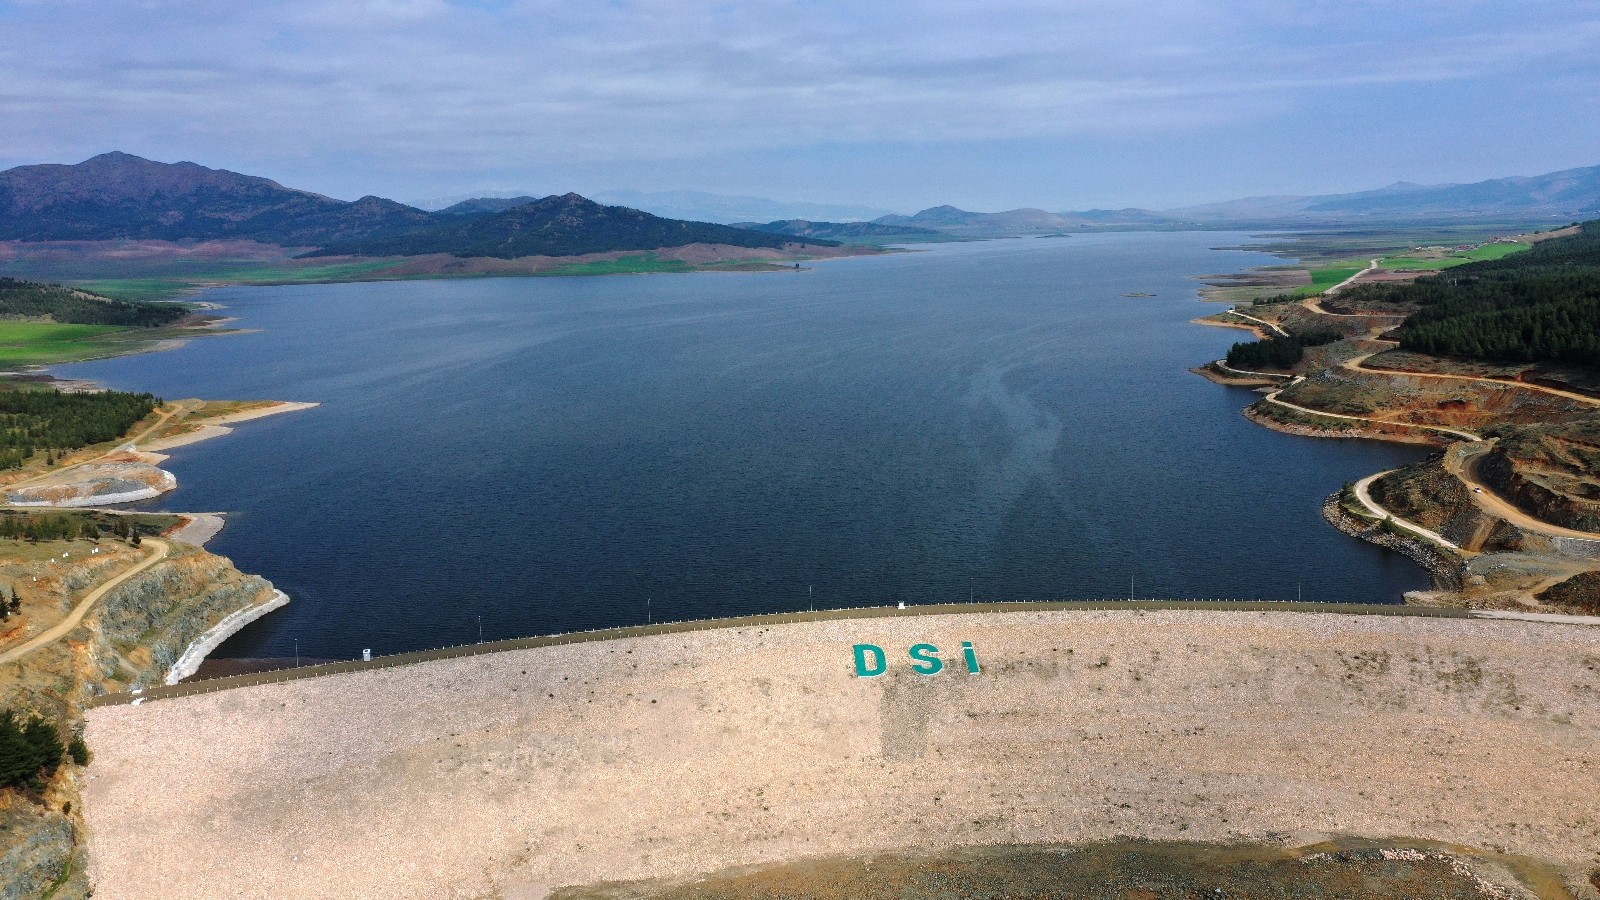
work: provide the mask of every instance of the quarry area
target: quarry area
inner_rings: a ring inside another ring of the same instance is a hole
[[[1286,612],[1042,610],[843,619],[695,630],[500,652],[88,709],[86,737],[98,756],[82,776],[90,878],[98,898],[851,896],[865,866],[922,878],[907,855],[932,854],[955,880],[977,864],[1022,880],[1045,852],[1093,867],[1135,851],[1151,871],[1235,845],[1239,859],[1289,855],[1332,893],[1359,876],[1389,883],[1395,896],[1600,897],[1600,637],[1596,626],[1458,618]],[[859,678],[856,646],[882,648],[885,674]],[[937,675],[912,670],[915,645],[944,661]],[[1406,877],[1439,889],[1408,894]],[[962,644],[970,641],[979,671],[970,672]]]

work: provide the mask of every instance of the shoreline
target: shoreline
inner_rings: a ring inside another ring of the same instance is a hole
[[[271,401],[265,406],[214,417],[206,417],[193,421],[198,427],[193,430],[160,438],[150,442],[139,450],[144,453],[158,453],[230,434],[234,431],[231,425],[285,413],[302,411],[318,407],[321,402]]]
[[[196,673],[209,654],[229,638],[251,623],[288,604],[291,599],[281,590],[274,588],[272,597],[262,603],[234,611],[196,638],[173,663],[164,679],[166,685],[175,685]]]

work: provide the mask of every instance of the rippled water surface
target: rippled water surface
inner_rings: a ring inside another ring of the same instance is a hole
[[[306,656],[349,657],[367,646],[382,653],[477,640],[480,615],[485,639],[669,619],[887,602],[1128,596],[1196,597],[1269,597],[1392,602],[1427,579],[1410,561],[1340,534],[1320,519],[1320,499],[1349,479],[1420,457],[1415,448],[1283,436],[1252,425],[1238,414],[1254,395],[1209,384],[1185,369],[1217,356],[1246,333],[1189,324],[1213,308],[1196,301],[1194,273],[1231,271],[1271,260],[1261,254],[1213,250],[1246,238],[1227,234],[1110,234],[941,245],[926,252],[826,262],[800,273],[497,279],[222,289],[207,293],[253,333],[195,341],[182,350],[59,368],[60,373],[175,398],[314,400],[320,409],[245,424],[232,436],[176,450],[170,465],[182,486],[150,507],[230,511],[229,525],[209,548],[272,580],[295,600],[223,646],[222,656]]]

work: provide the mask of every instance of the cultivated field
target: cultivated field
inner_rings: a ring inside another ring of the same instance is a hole
[[[1596,897],[1587,880],[1600,863],[1600,628],[1507,621],[1211,611],[1024,612],[846,620],[692,632],[505,652],[90,710],[85,810],[96,898],[544,897],[557,888],[620,880],[689,876],[739,866],[887,850],[1148,838],[1171,841],[1249,841],[1295,847],[1336,835],[1429,840],[1544,860],[1576,896]],[[887,674],[856,678],[852,646],[861,642],[885,648]],[[914,674],[906,651],[920,641],[937,645],[947,667],[937,675]],[[972,641],[983,671],[968,673],[961,642]]]

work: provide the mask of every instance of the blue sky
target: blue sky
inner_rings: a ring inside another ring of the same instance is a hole
[[[77,161],[110,149],[243,171],[346,199],[372,192],[402,200],[492,190],[689,189],[914,210],[944,202],[982,211],[1033,205],[1054,210],[1131,205],[1162,208],[1249,195],[1359,190],[1398,181],[1455,182],[1600,164],[1600,2],[1149,0],[1135,2],[839,2],[819,0],[545,2],[541,0],[310,0],[93,2],[89,0],[0,0],[0,165]]]

